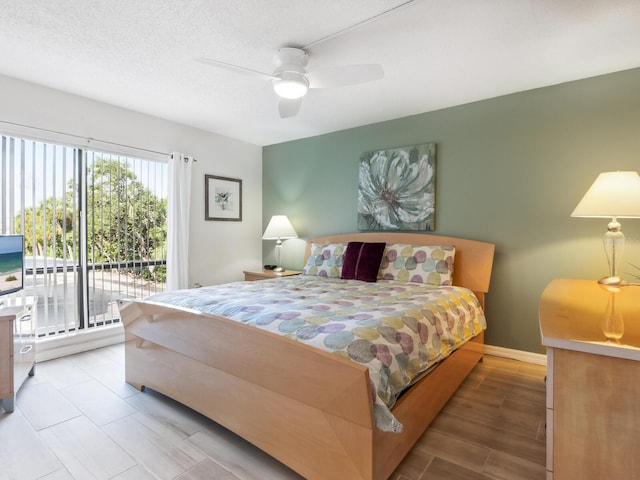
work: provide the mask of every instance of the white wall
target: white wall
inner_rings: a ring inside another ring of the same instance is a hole
[[[262,147],[128,110],[0,75],[0,132],[80,145],[87,144],[72,137],[23,128],[7,123],[13,123],[162,152],[178,151],[193,156],[198,160],[194,166],[191,193],[190,236],[190,285],[223,283],[243,279],[242,270],[259,267],[262,263]],[[211,174],[243,179],[243,222],[217,222],[204,220],[204,174]],[[158,155],[148,154],[97,142],[89,142],[95,149],[150,158],[162,158]]]

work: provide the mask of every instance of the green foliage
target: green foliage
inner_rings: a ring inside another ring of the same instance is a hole
[[[30,255],[36,255],[61,257],[65,256],[64,250],[65,244],[62,240],[63,231],[67,231],[67,237],[71,236],[74,231],[74,218],[69,202],[65,203],[60,199],[55,199],[50,197],[43,201],[34,210],[31,206],[24,211],[24,229],[22,228],[20,215],[15,218],[15,231],[25,235],[25,254]],[[33,236],[35,230],[36,246],[29,241]]]
[[[139,181],[127,164],[114,160],[99,158],[87,168],[87,240],[89,263],[95,264],[142,260],[164,259],[166,251],[167,200],[157,197]],[[26,255],[48,256],[62,258],[78,258],[80,254],[78,214],[74,209],[79,190],[70,180],[64,198],[48,198],[34,208],[24,210],[24,231],[21,216],[15,218],[17,232],[24,232],[26,239],[31,239],[35,230],[35,246],[29,241],[25,242]],[[120,270],[151,280],[162,281],[166,280],[166,267],[139,267]]]

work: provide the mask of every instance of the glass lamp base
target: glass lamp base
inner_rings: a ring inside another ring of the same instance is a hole
[[[623,254],[625,243],[625,237],[621,230],[621,225],[614,216],[612,220],[607,227],[607,231],[604,235],[603,240],[603,244],[609,266],[609,275],[599,280],[599,283],[605,285],[622,285],[626,283],[618,274],[621,260]]]
[[[629,285],[627,284],[629,283],[617,276],[606,276],[597,281],[599,282],[597,283],[604,285],[616,286],[620,286]]]

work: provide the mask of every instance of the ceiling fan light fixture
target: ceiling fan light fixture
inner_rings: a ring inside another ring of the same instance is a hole
[[[278,96],[289,99],[297,99],[303,97],[307,93],[309,86],[309,82],[303,73],[286,71],[280,74],[279,78],[273,80],[273,86],[274,90]]]

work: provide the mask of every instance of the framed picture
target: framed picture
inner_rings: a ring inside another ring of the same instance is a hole
[[[436,143],[424,144],[365,153],[361,156],[359,170],[358,209],[358,229],[362,231],[373,230],[410,230],[433,231],[435,227],[435,188],[436,168],[435,164],[436,150]]]
[[[242,180],[232,178],[210,175],[205,175],[205,220],[222,221],[242,221]]]

